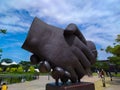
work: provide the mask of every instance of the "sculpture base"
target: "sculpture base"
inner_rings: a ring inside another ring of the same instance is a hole
[[[49,83],[46,85],[46,90],[95,90],[94,83],[86,82],[79,82],[81,83],[69,84],[65,85],[61,85],[61,84],[57,86],[55,84]]]

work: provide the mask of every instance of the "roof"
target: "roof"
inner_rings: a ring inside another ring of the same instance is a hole
[[[13,65],[17,65],[17,63],[15,62],[10,63],[2,62],[1,65],[7,65],[5,66]]]

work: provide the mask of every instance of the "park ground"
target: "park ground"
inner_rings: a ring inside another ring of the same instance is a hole
[[[53,80],[51,76],[39,76],[39,79],[31,81],[28,82],[28,81],[22,83],[12,84],[8,85],[8,90],[45,90],[45,86],[47,83],[54,82],[54,78]],[[111,81],[109,77],[106,77],[106,84],[105,82],[106,86],[107,87],[103,87],[103,85],[101,79],[96,76],[88,77],[89,76],[85,76],[80,80],[82,81],[89,82],[93,82],[95,85],[95,90],[120,90],[120,78],[114,77],[113,76],[113,81]]]

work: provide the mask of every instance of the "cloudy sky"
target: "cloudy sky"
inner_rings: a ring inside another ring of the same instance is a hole
[[[104,52],[105,51],[100,51],[101,48],[105,49],[108,45],[113,45],[114,41],[117,36],[117,34],[120,34],[120,0],[1,0],[0,3],[0,28],[3,29],[7,29],[7,34],[5,35],[0,34],[0,48],[2,48],[3,49],[2,58],[10,58],[17,62],[21,60],[29,60],[30,53],[22,49],[21,48],[22,45],[26,37],[31,24],[35,16],[47,23],[64,29],[69,23],[74,23],[76,24],[87,39],[93,41],[95,44],[99,53],[98,55],[98,59],[106,59],[109,55]]]

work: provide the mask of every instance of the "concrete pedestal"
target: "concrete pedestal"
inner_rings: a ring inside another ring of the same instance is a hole
[[[61,84],[57,86],[55,84],[49,83],[46,85],[46,90],[95,90],[94,84],[89,82],[80,82],[82,83],[69,84],[65,85],[61,85]]]

